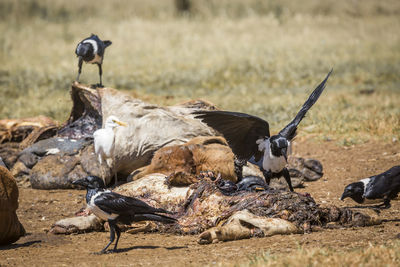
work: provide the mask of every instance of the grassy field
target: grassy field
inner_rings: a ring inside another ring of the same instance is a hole
[[[192,14],[177,15],[172,1],[121,1],[112,2],[106,1],[7,1],[0,2],[0,94],[0,118],[15,118],[44,114],[63,122],[67,117],[71,106],[68,90],[77,73],[77,59],[74,54],[76,44],[91,33],[97,33],[101,38],[113,40],[113,44],[107,51],[103,67],[105,85],[123,90],[134,91],[140,96],[149,95],[152,102],[162,105],[175,103],[192,98],[204,98],[224,109],[246,112],[263,117],[270,122],[272,131],[277,131],[293,117],[310,92],[325,76],[330,69],[335,69],[326,90],[302,124],[300,135],[316,135],[319,139],[334,140],[341,144],[348,145],[374,139],[391,140],[400,138],[400,34],[400,4],[396,1],[306,1],[301,4],[291,1],[194,1]],[[84,65],[81,82],[96,83],[98,79],[96,66]]]
[[[370,244],[370,246],[366,248],[351,249],[346,251],[336,251],[328,248],[316,249],[306,249],[299,247],[297,251],[288,255],[274,255],[267,253],[262,256],[249,259],[250,261],[239,265],[240,267],[257,266],[307,266],[311,267],[316,266],[383,266],[397,266],[400,262],[400,245],[399,241],[389,241],[386,245],[376,246]]]

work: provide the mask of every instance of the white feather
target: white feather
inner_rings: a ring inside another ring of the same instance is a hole
[[[101,219],[106,221],[109,219],[114,219],[119,216],[117,215],[119,214],[111,214],[106,212],[102,210],[94,204],[94,199],[104,193],[108,193],[112,192],[108,190],[105,191],[103,191],[99,192],[92,196],[91,200],[90,201],[87,205],[91,212]]]
[[[117,117],[113,116],[109,116],[105,123],[104,128],[95,131],[93,135],[94,139],[94,148],[100,164],[104,161],[106,162],[108,167],[112,169],[113,158],[114,156],[115,138],[114,128],[118,127],[122,122],[119,121]]]
[[[259,151],[264,151],[266,147],[265,148],[266,144],[265,139],[258,139],[256,142],[257,145],[258,143],[258,147]]]
[[[98,50],[98,45],[96,41],[89,39],[84,41],[82,42],[84,43],[90,43],[92,45],[94,52],[94,54],[97,54]]]
[[[370,182],[370,178],[366,178],[359,181],[362,182],[364,185],[364,195],[365,193],[367,188],[367,184]]]
[[[100,129],[94,132],[93,137],[94,135],[94,144],[95,152],[98,156],[98,159],[100,164],[104,161],[109,158],[113,158],[114,150],[114,142],[115,136],[114,132],[112,128],[103,128],[105,129]]]

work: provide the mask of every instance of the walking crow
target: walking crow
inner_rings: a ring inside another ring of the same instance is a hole
[[[116,222],[127,224],[134,222],[147,220],[152,221],[156,221],[164,223],[175,223],[176,219],[162,214],[172,214],[170,212],[160,208],[155,208],[138,199],[121,195],[106,189],[103,180],[96,176],[87,176],[86,178],[80,179],[73,182],[73,184],[82,186],[87,189],[86,198],[87,205],[93,214],[109,223],[110,229],[110,241],[100,252],[100,254],[105,253],[107,249],[115,239],[115,233],[117,237],[113,250],[107,252],[114,252],[116,251],[121,232]]]

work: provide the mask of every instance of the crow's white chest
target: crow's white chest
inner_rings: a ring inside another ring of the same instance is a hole
[[[370,182],[371,182],[371,178],[367,178],[360,180],[364,185],[364,192],[363,197],[364,199],[363,204],[375,204],[379,203],[383,201],[383,198],[369,199],[367,199],[365,195],[367,192],[368,187]]]
[[[369,182],[370,184],[370,178],[366,178],[359,181],[362,182],[364,186],[364,187],[363,190],[364,188],[364,193],[365,195]]]
[[[267,140],[261,140],[257,142],[259,146],[259,150],[264,152],[262,165],[264,170],[274,172],[272,173],[277,173],[282,171],[285,167],[287,163],[287,162],[283,156],[281,156],[277,157],[272,154],[270,147],[270,143],[269,139],[265,139]],[[288,152],[289,154],[291,150],[291,145],[289,141]]]
[[[92,196],[92,197],[89,203],[87,203],[87,205],[91,212],[101,219],[106,221],[109,219],[114,219],[119,216],[117,215],[119,214],[108,213],[102,210],[94,204],[96,197],[97,197],[104,193],[109,192],[111,191],[105,191],[103,192],[99,192]]]

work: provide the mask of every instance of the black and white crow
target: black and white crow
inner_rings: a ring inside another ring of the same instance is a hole
[[[312,93],[294,119],[276,135],[270,136],[269,125],[267,121],[257,117],[243,113],[226,111],[198,111],[194,112],[195,116],[222,134],[228,142],[233,152],[236,156],[235,163],[235,168],[239,179],[242,179],[242,168],[250,158],[254,157],[255,162],[262,160],[262,164],[261,169],[268,185],[271,178],[277,178],[283,175],[291,191],[293,191],[289,173],[286,167],[288,151],[290,153],[291,142],[296,135],[297,127],[308,111],[317,100],[325,88],[325,84],[333,70],[331,70],[323,81],[317,87]]]
[[[135,198],[124,196],[106,189],[103,180],[96,176],[87,176],[86,178],[80,179],[73,182],[72,184],[84,186],[87,190],[86,199],[87,205],[93,214],[109,223],[110,229],[110,242],[99,252],[105,254],[106,250],[115,239],[115,232],[117,235],[117,239],[114,248],[111,252],[115,252],[117,247],[121,232],[116,223],[119,222],[126,224],[133,222],[149,220],[150,221],[156,221],[164,223],[175,223],[177,219],[163,215],[161,215],[162,213],[171,214],[171,212],[159,208],[155,208],[150,206],[144,202]]]
[[[97,35],[92,34],[91,36],[81,41],[77,46],[75,53],[79,57],[78,66],[78,75],[76,79],[79,83],[79,77],[81,73],[82,66],[83,60],[87,63],[97,64],[99,69],[100,82],[98,86],[102,86],[102,64],[104,57],[105,48],[111,45],[113,43],[108,40],[104,41],[100,40]]]
[[[343,200],[348,197],[352,198],[356,202],[360,204],[368,202],[375,200],[383,200],[383,203],[379,205],[372,207],[377,208],[383,208],[385,209],[390,208],[390,200],[395,199],[400,191],[400,164],[399,166],[395,166],[388,170],[380,174],[363,179],[358,182],[352,183],[346,186],[342,195],[340,199]]]

